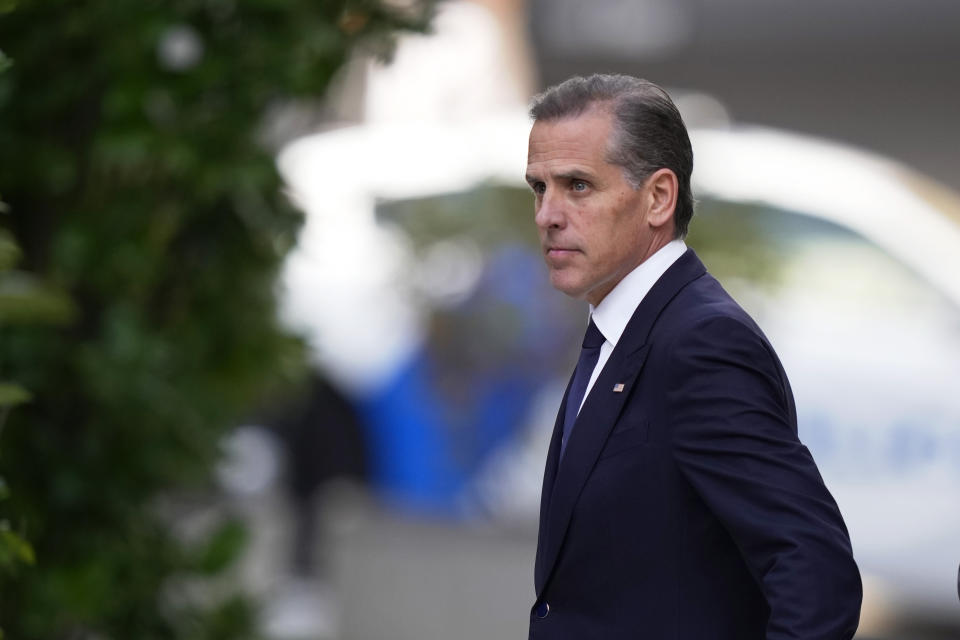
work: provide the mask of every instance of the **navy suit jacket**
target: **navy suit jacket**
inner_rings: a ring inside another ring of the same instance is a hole
[[[670,267],[640,303],[581,409],[562,460],[558,455],[566,397],[561,405],[548,455],[543,486],[535,577],[537,599],[531,610],[529,637],[533,640],[587,639],[704,640],[844,640],[852,637],[857,627],[862,594],[860,577],[843,520],[807,449],[798,440],[794,401],[784,370],[762,331],[709,274],[691,249]]]

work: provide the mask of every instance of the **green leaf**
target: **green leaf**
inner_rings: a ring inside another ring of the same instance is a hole
[[[248,537],[246,529],[242,523],[234,519],[221,525],[213,534],[200,551],[197,557],[197,571],[207,575],[214,575],[229,567],[239,556],[247,544]]]
[[[0,382],[0,407],[9,407],[18,405],[30,401],[32,397],[28,391],[19,385],[11,383],[6,383]],[[0,491],[3,487],[2,480],[0,480]]]
[[[0,272],[5,271],[13,267],[20,258],[21,253],[19,248],[10,234],[0,229]]]
[[[24,564],[33,565],[35,562],[35,556],[32,546],[25,540],[17,534],[10,530],[8,521],[0,521],[0,568],[12,568],[18,564]]]
[[[8,272],[0,276],[0,324],[63,324],[68,322],[75,316],[75,308],[67,295],[43,283],[31,275],[20,272]]]

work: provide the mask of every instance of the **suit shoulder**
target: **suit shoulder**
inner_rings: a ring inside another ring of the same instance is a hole
[[[739,333],[744,329],[764,342],[768,342],[756,322],[733,298],[712,275],[706,273],[691,282],[678,293],[664,309],[653,329],[653,333],[666,337],[674,334],[681,335],[708,330],[712,327],[729,330]]]
[[[666,360],[671,371],[683,373],[693,367],[711,366],[730,366],[754,370],[766,378],[777,382],[777,387],[789,388],[785,372],[772,344],[754,320],[723,288],[717,280],[708,274],[704,274],[673,299],[659,319],[651,334],[652,341],[657,343],[657,352]]]

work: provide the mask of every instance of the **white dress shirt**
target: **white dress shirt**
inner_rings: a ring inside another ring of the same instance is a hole
[[[590,316],[606,340],[600,350],[599,357],[589,381],[580,406],[581,409],[595,382],[620,338],[637,307],[653,286],[667,270],[687,249],[683,239],[675,239],[664,246],[629,273],[612,289],[596,307],[590,304]]]

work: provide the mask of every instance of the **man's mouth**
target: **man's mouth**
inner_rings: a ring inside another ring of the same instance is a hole
[[[571,255],[579,251],[575,248],[559,246],[548,246],[545,251],[545,255],[549,257],[561,257]]]

